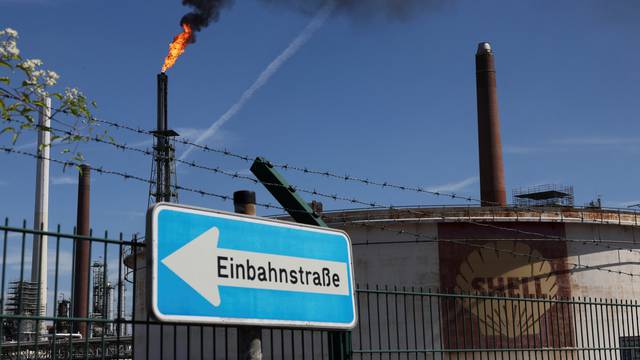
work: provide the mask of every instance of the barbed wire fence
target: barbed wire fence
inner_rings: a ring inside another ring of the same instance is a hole
[[[563,240],[577,244],[597,246],[611,250],[616,250],[640,254],[640,250],[636,250],[613,245],[605,240],[581,240],[571,239],[565,236],[556,236],[491,224],[474,221],[469,214],[468,219],[458,219],[458,221],[499,230],[509,231],[522,235],[528,235],[551,240]],[[420,212],[412,209],[403,209],[392,205],[374,201],[363,200],[345,195],[324,193],[315,189],[308,189],[292,185],[292,190],[325,199],[344,202],[353,205],[360,205],[379,210],[386,209],[400,213],[404,212],[420,216]],[[259,180],[254,177],[235,172],[225,170],[219,167],[212,167],[195,162],[175,159],[176,162],[190,167],[235,179],[241,180],[255,184],[260,184]],[[153,152],[147,149],[142,149],[123,143],[119,143],[111,139],[107,139],[97,136],[85,136],[83,140],[108,145],[120,150],[133,152],[148,156],[153,156]],[[230,200],[229,196],[208,192],[201,190],[179,186],[175,189],[198,194],[212,196],[225,201]],[[100,122],[126,129],[140,134],[153,135],[151,131],[137,129],[112,122],[100,121]],[[216,153],[224,154],[247,161],[251,159],[247,156],[235,154],[228,151],[216,149]],[[300,210],[287,209],[268,203],[263,203],[259,206],[268,209],[275,209],[289,212]],[[516,211],[544,212],[545,210],[529,207],[519,207]],[[74,134],[62,129],[52,128],[57,131],[69,135]],[[436,193],[440,196],[450,196],[455,199],[456,194]],[[264,183],[265,186],[283,186],[280,184]],[[314,171],[309,173],[317,176],[320,172]],[[401,187],[406,189],[409,187],[398,185],[392,188]],[[184,140],[185,144],[196,145],[188,141]],[[150,184],[155,183],[148,179],[146,182]],[[475,201],[472,197],[464,200]],[[24,123],[18,120],[11,120],[18,123]],[[127,178],[128,174],[120,172]],[[603,224],[608,222],[600,220]]]
[[[359,226],[364,226],[395,234],[414,236],[417,241],[424,240],[435,242],[447,242],[470,247],[485,249],[491,249],[500,252],[508,253],[514,256],[526,257],[532,259],[547,261],[551,261],[552,259],[539,256],[502,249],[485,245],[475,244],[467,241],[480,240],[484,239],[467,238],[456,240],[439,238],[408,231],[404,229],[398,230],[383,226],[379,226],[368,224],[363,224]],[[116,176],[125,180],[131,180],[149,184],[155,183],[153,181],[139,176],[130,174],[126,172],[112,170],[101,167],[90,166],[88,167],[99,174]],[[189,192],[203,196],[211,197],[225,201],[232,200],[231,196],[194,188],[177,185],[175,189]],[[604,269],[587,265],[574,263],[568,263],[571,267],[600,271],[633,277],[638,277],[640,274],[616,270]],[[568,240],[566,239],[535,232],[527,232],[517,229],[506,227],[498,227],[502,230],[511,231],[525,235],[533,236],[533,239],[537,239]],[[0,146],[0,151],[26,156],[33,158],[45,158],[40,155],[20,150]],[[291,213],[302,210],[290,209],[281,206],[268,203],[261,203],[259,202],[255,205],[267,209],[275,209]],[[82,164],[72,161],[68,161],[46,158],[51,162],[65,167],[74,166],[79,166]],[[580,240],[570,239],[579,244],[588,244],[600,246],[600,244]],[[481,224],[470,220],[462,219],[456,220],[460,223]],[[400,209],[396,211],[406,211],[416,215],[417,211],[410,209]],[[636,252],[636,250],[627,248],[617,247],[617,250]],[[396,224],[402,224],[402,222],[395,220],[389,220]],[[614,246],[607,244],[608,249],[614,249]],[[522,237],[518,240],[528,240]]]

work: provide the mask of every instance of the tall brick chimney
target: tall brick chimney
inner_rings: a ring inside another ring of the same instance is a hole
[[[481,199],[483,206],[507,206],[506,197],[500,128],[496,80],[495,61],[490,43],[484,42],[479,44],[476,56],[476,72],[479,154]]]

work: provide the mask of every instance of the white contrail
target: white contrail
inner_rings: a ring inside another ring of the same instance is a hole
[[[314,34],[318,30],[322,27],[333,11],[335,7],[335,1],[328,1],[314,16],[310,22],[297,37],[293,39],[286,49],[266,67],[255,81],[228,110],[206,129],[194,142],[199,145],[212,137],[218,129],[238,113],[260,88],[264,86],[286,61],[298,52],[308,41]],[[195,147],[191,144],[181,155],[179,159],[184,160]]]

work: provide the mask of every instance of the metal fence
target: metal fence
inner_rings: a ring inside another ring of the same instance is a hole
[[[504,294],[491,295],[450,293],[435,293],[421,289],[379,287],[369,288],[358,289],[359,326],[353,332],[353,358],[358,359],[607,359],[640,360],[640,307],[637,300],[619,300],[582,298],[560,299],[509,297]]]
[[[149,317],[145,307],[145,281],[144,240],[135,238],[125,240],[122,235],[82,236],[55,231],[38,231],[28,228],[26,222],[12,227],[7,219],[0,228],[1,247],[0,300],[0,359],[236,359],[243,342],[243,328],[181,324],[163,324]],[[359,324],[350,334],[298,329],[261,329],[264,359],[529,359],[640,359],[640,310],[637,300],[514,298],[501,294],[468,294],[437,292],[426,289],[371,286],[356,289]],[[42,296],[38,271],[31,272],[34,238],[48,240],[46,297]],[[83,241],[89,244],[89,257],[78,257],[77,245]],[[78,296],[77,279],[83,279],[82,296]]]

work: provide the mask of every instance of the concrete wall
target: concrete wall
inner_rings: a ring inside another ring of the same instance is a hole
[[[640,229],[629,226],[590,224],[565,224],[566,237],[570,240],[567,244],[569,262],[590,266],[601,270],[576,269],[571,272],[572,295],[578,297],[629,299],[634,300],[640,299]],[[637,274],[638,278],[609,272],[603,270],[620,271],[628,273]],[[610,247],[616,248],[631,249],[633,252],[614,249]],[[575,241],[597,242],[595,244],[578,242]],[[615,241],[620,243],[605,243]]]
[[[345,229],[350,236],[354,245],[353,248],[355,279],[357,283],[363,286],[367,283],[371,286],[379,285],[432,288],[439,288],[439,276],[438,247],[436,242],[415,242],[415,237],[409,234],[399,234],[389,231],[378,230],[372,227],[348,226]],[[437,233],[437,225],[432,223],[414,224],[406,224],[402,228],[413,233],[419,233],[427,237],[435,237]],[[400,226],[390,226],[389,229],[400,229]]]

